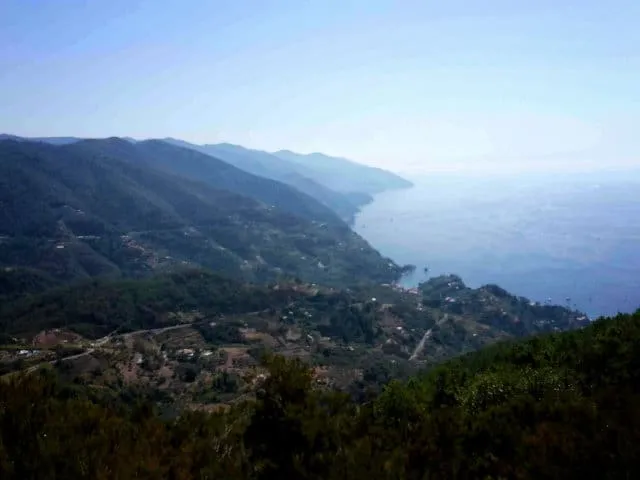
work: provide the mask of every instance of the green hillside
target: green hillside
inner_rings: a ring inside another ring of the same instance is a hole
[[[359,196],[351,195],[331,189],[316,179],[313,171],[308,171],[299,165],[264,151],[249,149],[237,145],[227,144],[213,144],[197,145],[174,139],[162,139],[167,142],[193,149],[222,160],[241,169],[259,176],[276,180],[287,184],[309,195],[330,208],[347,221],[351,221],[357,212],[359,207],[371,201],[371,195],[361,192]]]
[[[97,339],[102,348],[88,350],[86,359],[102,359],[103,373],[92,375],[90,381],[112,389],[114,377],[124,381],[121,370],[141,354],[157,360],[153,366],[137,372],[136,377],[143,385],[160,387],[175,400],[199,403],[197,391],[179,380],[167,382],[162,373],[169,369],[198,368],[194,380],[205,383],[208,376],[223,372],[245,376],[258,366],[260,352],[270,352],[302,358],[323,371],[323,381],[359,397],[378,391],[384,382],[499,341],[548,332],[578,328],[590,323],[582,314],[564,308],[533,305],[525,299],[496,293],[490,288],[458,289],[453,277],[440,277],[422,285],[419,292],[388,286],[364,285],[345,290],[287,281],[266,285],[246,284],[197,269],[185,269],[143,280],[101,281],[94,280],[61,287],[4,302],[0,309],[0,333],[17,345],[38,345],[43,337],[75,338],[73,344],[87,348]],[[206,355],[181,359],[176,352],[187,347],[235,358],[231,364],[211,364]],[[464,309],[456,310],[451,303],[433,305],[431,299],[438,294],[442,283],[457,291]],[[21,367],[22,359],[15,349],[0,364],[5,373]],[[47,360],[47,350],[28,358],[31,366]],[[138,340],[148,346],[141,351],[135,347]],[[47,348],[58,342],[52,338],[46,342]],[[221,402],[210,398],[206,403]],[[79,374],[85,370],[78,364]]]
[[[357,235],[329,209],[287,186],[243,172],[221,161],[216,165],[211,157],[159,142],[132,143],[118,139],[84,141],[56,147],[44,143],[0,141],[0,267],[34,267],[62,281],[99,276],[138,276],[182,265],[200,265],[233,277],[261,281],[284,275],[296,276],[308,281],[332,284],[351,284],[363,281],[391,281],[399,276],[399,267],[382,257]],[[198,182],[168,171],[173,160],[186,170],[196,162],[205,162],[211,175]],[[264,201],[289,205],[285,210]],[[253,198],[236,192],[251,192]]]
[[[286,150],[281,150],[273,154],[278,157],[297,166],[300,172],[337,191],[349,193],[354,192],[361,192],[369,194],[375,194],[387,190],[399,188],[409,188],[412,183],[395,174],[378,168],[362,165],[344,158],[331,156],[320,153],[301,154]]]
[[[252,198],[262,203],[306,219],[324,222],[337,222],[338,218],[331,210],[304,193],[282,183],[248,173],[228,163],[193,150],[174,145],[158,140],[149,140],[135,143],[116,138],[95,140],[84,140],[69,146],[69,150],[93,157],[102,156],[162,170],[204,183],[214,188],[228,191]]]
[[[5,267],[0,270],[0,301],[5,302],[31,294],[41,293],[58,285],[58,282],[50,276],[41,271],[27,268],[21,268]]]
[[[114,478],[229,478],[256,479],[279,478],[366,479],[463,478],[635,478],[639,472],[640,378],[640,312],[602,320],[575,332],[550,334],[514,343],[503,343],[443,364],[407,382],[390,384],[383,393],[359,406],[341,394],[317,385],[312,372],[301,362],[277,357],[265,357],[266,375],[256,378],[256,397],[217,412],[191,412],[162,418],[156,406],[163,396],[145,397],[143,391],[125,387],[117,394],[77,384],[65,386],[45,370],[35,376],[15,377],[0,384],[0,468],[3,478]],[[219,377],[211,386],[220,389],[234,384],[233,377]]]
[[[36,142],[57,145],[84,144],[84,148],[103,149],[102,153],[122,155],[128,149],[126,155],[189,178],[205,181],[215,187],[228,189],[286,209],[292,209],[295,214],[327,215],[307,200],[307,195],[331,210],[347,222],[352,222],[360,207],[370,202],[373,194],[389,189],[409,187],[411,183],[390,172],[373,168],[343,159],[315,154],[311,156],[304,156],[285,151],[274,154],[227,143],[198,145],[174,138],[165,138],[158,140],[139,141],[126,137],[121,139],[130,144],[128,148],[123,145],[116,146],[104,144],[104,140],[89,140],[76,137],[35,137],[29,138],[0,133],[0,140],[12,140],[22,142]],[[185,148],[214,158],[205,160],[202,156],[190,155],[164,147],[165,151],[160,148],[159,141],[173,146]],[[275,180],[279,186],[261,180],[265,179]],[[297,201],[283,200],[283,197],[293,196]],[[316,161],[308,162],[308,158],[321,159],[320,164]],[[262,178],[258,180],[248,177],[246,173]],[[229,164],[242,171],[229,169]],[[293,192],[281,184],[294,188]],[[227,165],[221,165],[220,160],[224,161]],[[155,157],[149,158],[151,152]]]

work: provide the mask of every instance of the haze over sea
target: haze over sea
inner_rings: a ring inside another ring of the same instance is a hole
[[[579,309],[592,317],[632,311],[640,306],[640,174],[621,173],[570,175],[503,175],[490,178],[457,174],[440,174],[416,180],[414,188],[382,193],[357,216],[354,228],[376,248],[399,263],[410,263],[417,266],[416,273],[403,281],[408,285],[416,285],[430,276],[448,273],[458,273],[471,288],[494,282],[512,293],[538,301],[566,305]],[[423,272],[426,265],[429,269],[428,275]]]

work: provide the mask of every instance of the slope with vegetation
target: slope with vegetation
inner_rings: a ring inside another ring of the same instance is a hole
[[[46,368],[36,375],[15,377],[0,384],[0,472],[3,478],[240,478],[250,479],[295,478],[316,479],[483,478],[635,478],[640,472],[640,367],[637,353],[640,349],[640,313],[601,320],[579,331],[552,334],[514,343],[503,343],[446,363],[408,381],[391,383],[383,393],[359,406],[343,394],[315,385],[313,373],[298,360],[265,357],[266,374],[257,381],[257,396],[224,410],[185,412],[177,417],[165,410],[161,416],[149,399],[145,401],[139,390],[127,388],[116,394],[84,385],[60,383]],[[223,389],[234,380],[217,377],[215,387]]]
[[[207,405],[236,400],[252,393],[251,383],[243,379],[256,368],[261,357],[268,352],[301,358],[315,367],[317,381],[348,391],[356,398],[365,398],[391,378],[404,377],[420,368],[501,340],[539,333],[577,328],[589,322],[579,312],[534,305],[517,297],[497,295],[488,288],[456,290],[450,277],[437,278],[423,285],[420,293],[389,286],[366,285],[343,290],[293,282],[264,285],[245,284],[199,270],[185,270],[144,280],[94,281],[56,289],[6,302],[0,310],[0,332],[9,344],[4,360],[0,359],[1,370],[8,372],[51,360],[51,349],[60,345],[84,349],[88,354],[65,364],[69,371],[85,377],[86,382],[116,389],[122,382],[146,385],[161,390],[172,399],[192,405]],[[443,281],[453,293],[469,297],[464,301],[469,311],[454,312],[449,303],[435,307],[428,303]],[[237,387],[223,398],[207,391],[208,381],[221,375],[232,375]],[[37,349],[39,354],[25,356],[18,351]]]
[[[330,210],[313,199],[283,184],[254,176],[202,154],[156,141],[133,143],[119,139],[81,141],[68,145],[54,146],[43,143],[0,141],[0,267],[34,267],[60,280],[102,276],[139,276],[185,264],[200,265],[237,278],[262,281],[284,275],[297,276],[305,280],[337,285],[365,281],[392,281],[400,276],[400,268],[374,250]],[[206,164],[209,172],[197,181],[187,178],[200,163]]]
[[[282,183],[248,173],[223,161],[190,149],[177,146],[158,140],[149,140],[138,142],[131,142],[117,138],[100,140],[84,140],[69,146],[69,150],[96,158],[108,158],[161,170],[204,183],[214,188],[231,192],[254,199],[262,203],[305,219],[323,222],[337,222],[337,216],[332,211],[304,193]]]
[[[364,192],[357,194],[341,192],[332,189],[315,179],[314,171],[308,171],[296,164],[264,151],[249,149],[237,145],[227,144],[213,144],[197,145],[174,139],[162,139],[164,141],[196,150],[226,162],[250,173],[282,182],[306,193],[331,209],[347,221],[352,221],[360,206],[372,201],[372,196]]]
[[[226,143],[198,145],[174,138],[165,138],[158,140],[139,141],[126,137],[122,139],[133,145],[143,144],[142,150],[155,149],[159,157],[144,160],[173,172],[193,179],[206,181],[213,186],[228,189],[286,209],[295,208],[294,213],[300,213],[299,209],[309,209],[305,194],[331,210],[347,222],[352,222],[360,207],[370,202],[373,194],[392,189],[410,187],[411,183],[390,172],[373,168],[343,159],[323,156],[328,162],[327,166],[309,168],[304,162],[294,161],[285,158],[286,154],[302,157],[291,152],[284,152],[280,155]],[[55,145],[67,145],[84,142],[86,147],[86,139],[74,137],[36,137],[28,138],[0,133],[0,140],[10,140],[22,142],[37,142]],[[160,152],[161,146],[158,142],[198,152],[212,158],[206,159],[199,155],[189,155],[165,148],[166,152]],[[273,183],[257,181],[246,176],[245,173],[279,182],[278,192],[274,195]],[[298,202],[282,201],[280,197],[293,194],[298,196]],[[233,166],[242,171],[239,176],[244,178],[240,181],[228,182],[230,176],[238,176],[238,171],[229,167]],[[105,148],[104,143],[88,142],[95,147]],[[139,151],[135,156],[139,159],[146,154]],[[296,192],[290,192],[291,186]],[[228,165],[221,165],[221,160]]]
[[[274,153],[274,155],[297,166],[296,168],[301,169],[317,181],[337,191],[349,193],[354,192],[360,192],[368,194],[375,194],[389,189],[406,188],[411,187],[412,183],[399,176],[378,168],[361,165],[348,159],[326,155],[321,153],[301,154],[286,150],[282,150]]]

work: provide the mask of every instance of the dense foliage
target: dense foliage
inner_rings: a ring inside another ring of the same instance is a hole
[[[599,321],[582,330],[538,337],[515,343],[503,343],[449,362],[407,382],[391,382],[380,396],[359,406],[342,394],[315,388],[311,371],[299,361],[267,356],[268,375],[259,386],[254,400],[215,413],[185,412],[175,419],[163,420],[149,403],[129,396],[129,400],[102,397],[91,389],[64,386],[46,373],[12,378],[0,384],[0,475],[4,478],[208,478],[303,479],[542,478],[637,478],[640,466],[640,312]],[[231,388],[232,379],[213,379],[212,388]]]
[[[235,313],[257,311],[287,303],[296,295],[295,291],[286,289],[271,289],[267,286],[245,284],[204,271],[189,269],[142,280],[124,280],[118,281],[92,280],[81,284],[56,288],[39,295],[31,295],[0,306],[0,331],[14,334],[35,333],[41,330],[62,327],[76,331],[90,338],[96,338],[117,330],[123,332],[135,330],[159,328],[176,324],[180,321],[169,314],[178,312],[188,314],[196,310],[202,315],[217,315],[231,312]],[[196,319],[187,317],[191,321]]]
[[[28,294],[41,293],[57,285],[57,282],[52,278],[43,272],[37,270],[6,267],[0,270],[0,301],[4,302],[13,300],[24,296]]]
[[[288,161],[268,152],[245,148],[241,146],[229,144],[216,144],[198,145],[170,138],[162,140],[173,145],[185,147],[220,159],[245,171],[259,176],[279,181],[309,195],[335,212],[342,218],[348,221],[352,219],[358,211],[358,207],[371,201],[373,197],[363,192],[340,192],[329,188],[315,178],[315,172],[307,169],[300,165]],[[384,172],[388,177],[389,181],[386,186],[390,188],[396,187],[394,175],[388,172]],[[367,167],[361,165],[361,172],[366,171]]]
[[[283,274],[318,283],[341,285],[367,281],[384,282],[398,279],[400,268],[374,250],[331,210],[312,198],[284,184],[252,175],[206,155],[158,141],[133,143],[120,139],[113,139],[90,140],[59,146],[30,142],[0,141],[0,267],[26,267],[41,270],[62,281],[93,277],[136,277],[186,264],[204,266],[226,275],[250,281],[269,281]]]
[[[431,329],[433,342],[429,355],[439,360],[479,348],[491,339],[518,337],[557,329],[564,330],[578,327],[588,320],[578,320],[580,314],[561,307],[532,306],[527,300],[509,295],[497,297],[484,289],[459,288],[459,284],[450,286],[447,295],[455,295],[462,311],[460,315],[453,313],[450,303],[446,302],[436,308],[422,308],[422,302],[429,302],[434,284],[447,283],[448,277],[435,278],[422,286],[422,295],[410,294],[391,287],[363,286],[349,290],[338,290],[290,281],[270,284],[248,284],[200,269],[183,268],[148,278],[124,280],[94,279],[40,291],[51,284],[45,281],[49,278],[30,271],[12,271],[0,276],[0,285],[6,293],[0,308],[0,333],[28,337],[43,330],[61,328],[74,331],[87,338],[98,338],[115,331],[120,333],[166,327],[182,323],[199,322],[201,334],[220,343],[223,338],[230,338],[222,324],[213,329],[208,322],[222,315],[267,311],[278,320],[283,330],[293,327],[334,339],[344,344],[357,343],[372,347],[393,336],[393,341],[384,346],[383,351],[405,358],[427,329]]]

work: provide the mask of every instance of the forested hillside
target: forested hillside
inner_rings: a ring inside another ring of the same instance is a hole
[[[138,142],[131,142],[117,138],[110,139],[84,140],[68,146],[68,150],[80,152],[84,155],[96,158],[109,158],[162,170],[201,182],[214,188],[242,195],[256,200],[264,204],[307,220],[313,220],[323,222],[337,222],[338,218],[335,213],[306,194],[283,183],[251,174],[223,161],[190,149],[177,146],[158,140],[149,140]]]
[[[269,153],[230,144],[213,144],[197,145],[175,139],[162,139],[163,141],[195,150],[220,159],[243,170],[259,176],[279,181],[309,195],[333,210],[344,219],[348,221],[352,220],[359,207],[371,201],[372,197],[364,192],[350,194],[333,190],[317,180],[313,171]]]
[[[400,268],[374,250],[329,209],[313,199],[283,184],[254,176],[200,153],[159,142],[132,143],[121,139],[83,141],[61,146],[30,142],[1,141],[0,149],[0,266],[35,268],[63,281],[99,276],[139,276],[183,265],[203,266],[232,277],[262,282],[283,275],[297,276],[305,280],[337,285],[365,281],[392,281],[400,276]],[[207,165],[207,175],[196,168],[199,164]],[[200,181],[189,179],[189,175],[198,177]]]
[[[302,154],[286,150],[281,150],[273,154],[278,157],[295,165],[309,176],[332,189],[342,192],[361,192],[369,194],[379,193],[386,190],[398,188],[409,188],[412,183],[399,176],[375,167],[364,166],[344,158],[331,156],[320,153]]]
[[[485,287],[475,290],[466,287],[454,277],[439,277],[422,285],[419,291],[389,286],[364,285],[343,290],[290,281],[262,285],[242,283],[201,270],[185,269],[147,279],[116,281],[96,280],[55,288],[39,293],[40,283],[23,281],[23,297],[5,297],[0,309],[0,334],[6,347],[0,348],[0,372],[7,373],[28,369],[71,355],[83,355],[63,361],[66,375],[100,387],[117,391],[124,385],[136,385],[162,392],[168,402],[191,408],[208,408],[214,405],[234,403],[255,393],[251,382],[245,379],[258,368],[261,357],[269,352],[303,359],[314,368],[317,381],[362,399],[375,393],[392,378],[403,378],[423,368],[502,340],[581,327],[590,323],[580,312],[540,305]],[[214,378],[234,379],[221,391],[210,385]],[[441,295],[448,300],[437,306],[432,299]]]
[[[11,140],[19,142],[36,142],[57,145],[77,144],[88,152],[124,156],[132,160],[149,164],[186,177],[206,182],[215,187],[230,190],[305,216],[319,217],[328,215],[318,205],[308,201],[307,195],[331,210],[347,222],[351,222],[361,206],[372,201],[372,195],[390,189],[411,187],[410,182],[390,172],[373,168],[343,159],[325,156],[319,158],[328,165],[305,165],[305,161],[291,161],[284,156],[227,143],[198,145],[174,138],[140,141],[128,137],[122,138],[129,146],[106,143],[104,139],[91,140],[74,137],[37,137],[29,138],[0,133],[0,140]],[[168,145],[187,149],[207,156],[189,154],[168,147]],[[264,180],[273,179],[276,183]]]
[[[444,364],[406,382],[393,382],[378,396],[358,406],[345,395],[317,385],[311,371],[298,360],[265,357],[266,374],[256,378],[257,396],[228,409],[160,417],[153,404],[129,388],[116,395],[80,384],[66,385],[55,380],[48,370],[32,376],[19,376],[0,383],[0,472],[3,478],[256,478],[361,479],[434,478],[635,478],[640,472],[640,363],[640,312],[603,320],[576,332],[550,334],[515,343],[503,343]]]

